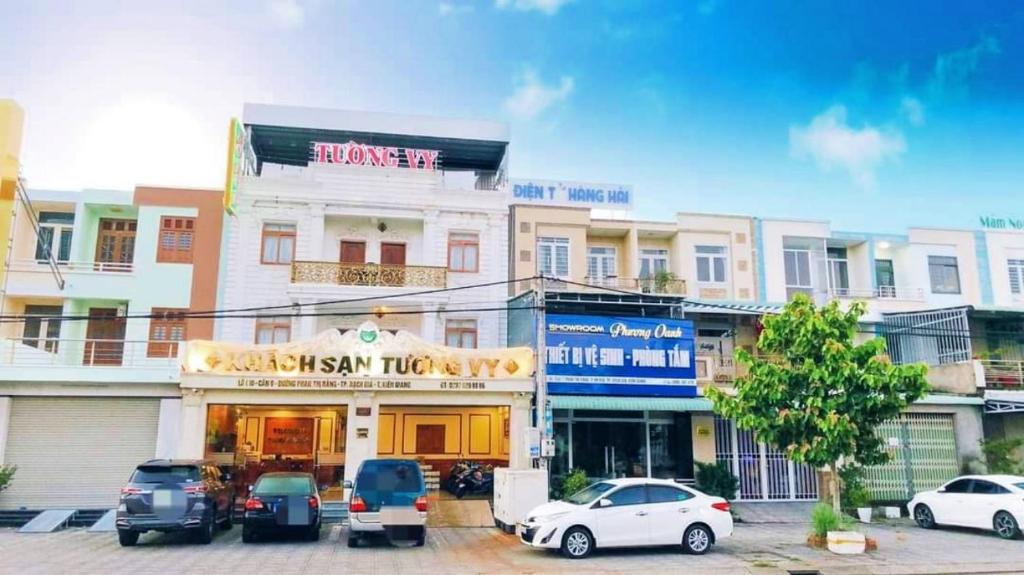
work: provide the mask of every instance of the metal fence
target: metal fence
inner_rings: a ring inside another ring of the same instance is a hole
[[[739,480],[738,501],[769,501],[818,500],[817,475],[813,467],[789,460],[782,451],[757,441],[752,432],[738,429],[732,420],[715,417],[716,460],[728,466]]]
[[[923,362],[929,365],[936,365],[961,362],[970,360],[972,351],[967,307],[907,313],[884,314],[882,333],[886,340],[889,355],[896,364],[905,364]]]
[[[907,413],[876,428],[876,434],[886,443],[890,457],[889,461],[882,465],[868,467],[865,482],[875,501],[907,501],[918,492],[937,488],[960,473],[956,444],[953,415],[947,414]]]

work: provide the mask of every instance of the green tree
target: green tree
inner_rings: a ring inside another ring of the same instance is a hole
[[[758,356],[743,350],[736,351],[737,360],[748,367],[748,375],[736,378],[734,395],[713,387],[707,388],[706,393],[718,414],[735,420],[739,428],[753,431],[759,439],[784,451],[795,461],[831,470],[832,509],[840,513],[840,487],[837,480],[840,459],[870,466],[885,462],[888,456],[874,430],[880,423],[895,418],[911,403],[922,397],[928,389],[925,365],[893,365],[886,356],[884,340],[877,338],[858,344],[855,339],[860,319],[866,310],[862,302],[854,302],[845,312],[836,301],[818,309],[806,295],[799,294],[778,314],[765,317],[757,346]]]

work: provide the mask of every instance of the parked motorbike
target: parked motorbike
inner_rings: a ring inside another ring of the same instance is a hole
[[[475,495],[492,494],[494,485],[493,469],[488,466],[476,466],[463,475],[454,494],[456,498],[461,499],[467,495]]]

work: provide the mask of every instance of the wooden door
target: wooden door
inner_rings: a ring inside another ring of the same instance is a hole
[[[89,313],[83,359],[83,365],[121,365],[123,357],[123,350],[125,330],[125,323],[123,319],[117,317],[117,308],[90,308]]]
[[[360,264],[365,263],[366,243],[361,241],[341,241],[340,258],[340,263],[345,263]]]
[[[436,455],[445,453],[445,425],[416,425],[416,455]]]
[[[381,243],[381,264],[388,265],[405,265],[406,261],[406,245],[403,243]]]
[[[99,229],[97,237],[95,261],[98,263],[97,268],[106,271],[130,271],[134,256],[134,248],[137,225],[136,220],[102,218],[99,222]]]

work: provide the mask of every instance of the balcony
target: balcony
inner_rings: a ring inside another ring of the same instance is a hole
[[[925,295],[923,289],[897,286],[880,286],[876,288],[861,289],[855,288],[829,288],[829,298],[856,299],[877,299],[907,301],[925,301]]]
[[[350,286],[391,287],[442,288],[447,286],[447,271],[446,267],[375,264],[371,264],[307,261],[294,261],[291,268],[291,283],[324,284]]]
[[[1024,391],[1024,360],[980,360],[986,388],[997,390]]]
[[[616,291],[624,291],[655,295],[686,295],[686,281],[681,279],[659,278],[650,278],[586,277],[583,282],[586,286],[555,280],[548,281],[548,288],[554,291],[564,291],[568,292],[577,291],[609,293]]]
[[[45,262],[41,262],[34,259],[14,259],[10,265],[7,283],[7,294],[18,296],[104,298],[113,291],[130,289],[135,277],[133,263],[82,261],[59,261],[53,269]]]
[[[65,339],[0,339],[0,379],[55,382],[67,381],[135,382],[139,381],[176,382],[179,376],[178,343],[165,341],[107,340],[91,339],[79,340]]]

